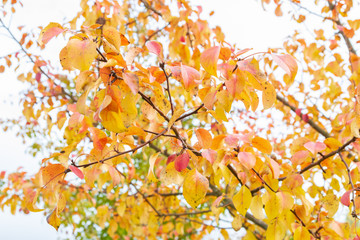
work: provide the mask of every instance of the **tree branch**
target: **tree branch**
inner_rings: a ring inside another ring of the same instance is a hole
[[[325,130],[323,129],[318,125],[311,119],[307,122],[311,127],[322,135],[326,138],[327,138],[331,137],[329,133]],[[284,104],[285,106],[289,107],[292,111],[296,113],[296,108],[297,107],[293,106],[283,98],[277,94],[276,96],[277,100],[278,100]],[[303,114],[300,113],[301,120]]]

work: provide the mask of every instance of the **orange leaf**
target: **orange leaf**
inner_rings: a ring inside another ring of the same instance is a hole
[[[220,46],[216,46],[208,49],[203,52],[200,57],[200,62],[204,69],[210,74],[216,77],[217,77],[217,64],[220,52]]]
[[[260,151],[267,154],[271,154],[272,150],[272,147],[269,141],[263,138],[259,137],[256,137],[252,139],[252,145]]]
[[[195,132],[197,138],[200,144],[203,149],[207,149],[211,147],[212,143],[212,137],[208,130],[202,129],[197,129]]]

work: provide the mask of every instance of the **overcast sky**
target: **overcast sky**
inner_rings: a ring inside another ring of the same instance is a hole
[[[291,27],[289,19],[275,17],[273,11],[264,12],[259,1],[251,0],[208,0],[204,1],[198,0],[193,0],[194,4],[203,5],[203,17],[208,15],[212,10],[216,12],[209,20],[213,26],[219,25],[224,32],[227,40],[231,44],[236,43],[239,48],[253,48],[257,51],[266,51],[268,47],[275,48],[282,47],[283,42],[286,37],[292,33]],[[12,20],[12,28],[23,24],[29,29],[33,29],[40,25],[45,26],[50,22],[63,22],[63,19],[73,17],[79,8],[77,1],[71,0],[54,1],[44,0],[22,0],[24,7],[18,10]],[[0,212],[0,239],[35,239],[39,240],[44,239],[50,240],[57,239],[57,233],[51,226],[47,224],[42,212],[25,215],[17,214],[13,217],[6,208],[5,212]],[[21,140],[15,137],[13,132],[9,132],[3,133],[0,129],[0,147],[2,155],[0,159],[0,171],[4,170],[9,172],[14,171],[20,166],[23,166],[25,171],[33,173],[38,170],[40,158],[35,159],[25,154],[26,144],[24,145]],[[23,88],[22,84],[16,80],[16,74],[7,73],[0,75],[0,114],[1,118],[12,117],[16,117],[20,112],[21,108],[17,105],[19,93]],[[10,52],[18,50],[18,46],[13,42],[2,35],[0,35],[1,42],[0,47],[0,57]],[[52,57],[56,61],[58,54],[64,43],[59,39],[51,41],[47,46],[49,49],[44,59]],[[15,102],[15,105],[9,105],[11,101]]]

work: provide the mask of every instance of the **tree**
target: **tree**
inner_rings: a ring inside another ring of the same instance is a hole
[[[270,49],[266,52],[249,53],[252,49],[240,49],[226,41],[220,27],[213,28],[201,17],[202,8],[193,6],[186,0],[171,2],[162,0],[152,1],[81,1],[81,12],[71,21],[63,24],[49,23],[38,34],[24,33],[22,39],[16,39],[6,23],[9,14],[14,14],[21,3],[4,1],[1,23],[3,28],[22,50],[2,57],[0,70],[31,60],[32,70],[20,72],[18,78],[28,84],[28,90],[21,101],[23,116],[16,120],[2,120],[3,129],[20,124],[19,134],[27,141],[35,141],[32,146],[34,154],[45,149],[50,157],[42,160],[38,173],[32,177],[23,172],[1,173],[0,207],[11,207],[11,213],[45,211],[48,223],[56,229],[61,225],[73,227],[76,238],[92,239],[173,238],[199,239],[217,228],[225,238],[229,237],[228,228],[247,231],[244,239],[283,239],[286,235],[298,239],[358,239],[357,225],[360,203],[358,195],[360,138],[359,89],[360,59],[357,54],[360,19],[350,18],[356,9],[351,0],[338,1],[262,0],[263,8],[274,9],[277,17],[287,11],[300,26],[306,26],[310,34],[297,31],[284,42],[284,49]],[[61,68],[31,51],[44,47],[53,37],[66,36],[67,43],[59,54]],[[349,208],[347,222],[340,222],[335,215],[340,208]],[[322,23],[317,27],[307,25],[316,19]]]

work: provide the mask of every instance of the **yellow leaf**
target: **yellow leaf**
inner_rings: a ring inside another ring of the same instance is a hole
[[[209,187],[209,183],[208,179],[199,173],[196,169],[191,169],[193,170],[189,171],[185,178],[183,186],[183,195],[188,204],[194,208],[196,208],[202,201],[205,197]]]
[[[267,81],[263,83],[263,85],[262,100],[264,109],[268,109],[268,108],[272,107],[275,102],[276,98],[276,93],[275,89],[272,84]]]
[[[283,210],[283,200],[280,195],[278,195],[272,192],[269,193],[268,201],[265,202],[265,211],[268,218],[269,219],[273,219],[280,215]]]
[[[184,109],[183,108],[179,108],[181,109],[178,109],[175,111],[168,124],[167,130],[169,131],[169,130],[175,122],[177,118],[178,118],[184,113]]]
[[[243,185],[238,193],[233,196],[233,202],[236,209],[241,215],[245,216],[246,213],[248,208],[249,208],[251,203],[252,197],[250,190],[245,186]]]
[[[302,226],[297,227],[294,233],[294,240],[310,240],[311,238],[310,239],[310,234],[306,228]]]
[[[235,216],[232,222],[232,227],[235,231],[239,231],[242,227],[243,223],[242,218],[240,215],[236,215],[238,216]]]
[[[100,114],[102,121],[102,125],[108,130],[112,132],[119,133],[126,131],[121,115],[121,113],[119,112],[110,111],[105,109]]]
[[[162,171],[160,175],[160,181],[165,185],[175,184],[180,185],[183,183],[185,174],[186,174],[188,169],[184,169],[181,173],[176,170],[174,164],[174,162],[170,162]]]
[[[40,192],[40,189],[39,189],[36,191],[33,190],[29,188],[30,189],[24,189],[24,200],[25,206],[28,210],[32,212],[37,212],[45,210],[43,209],[38,209],[35,205]]]
[[[252,145],[256,148],[263,153],[270,154],[271,154],[272,150],[272,147],[269,141],[263,138],[259,137],[254,137],[252,140]]]
[[[109,26],[104,26],[103,33],[104,38],[112,45],[117,49],[115,50],[119,50],[119,49],[121,45],[121,35],[117,29],[116,31],[116,28]]]
[[[156,153],[151,156],[150,155],[149,164],[148,176],[147,177],[149,182],[156,182],[157,180],[155,176],[154,169],[155,163],[160,153],[161,152],[158,152]]]
[[[255,218],[260,219],[264,219],[265,217],[263,209],[263,204],[262,199],[260,195],[257,195],[252,198],[252,200],[250,206],[251,213],[253,214]]]
[[[82,71],[90,70],[89,69],[92,63],[97,55],[96,47],[96,43],[88,38],[82,39],[77,38],[73,38],[69,40],[69,41],[66,47],[65,46],[66,50],[63,49],[60,54],[60,60],[62,64],[64,69],[68,69],[72,67]]]
[[[351,132],[354,137],[359,138],[360,138],[360,131],[359,133],[360,127],[360,116],[356,116],[351,123]]]
[[[217,64],[220,52],[220,48],[219,46],[215,46],[208,49],[203,52],[200,57],[200,62],[203,67],[205,70],[205,71],[214,76],[217,77]]]
[[[333,217],[333,215],[337,212],[339,205],[339,200],[336,196],[332,191],[329,191],[325,197],[322,200],[324,208],[326,209],[328,213],[328,217]]]
[[[101,228],[104,228],[106,221],[107,223],[108,218],[110,215],[109,211],[109,207],[106,205],[102,205],[98,207],[97,208],[97,212],[96,217],[98,224]]]
[[[274,218],[270,223],[266,231],[266,240],[282,240],[285,235],[286,231],[286,227],[284,223],[278,218]]]
[[[48,215],[46,219],[49,225],[53,226],[56,230],[57,231],[60,225],[60,219],[57,214],[57,210],[56,208],[49,214],[51,215]]]
[[[324,142],[327,147],[332,150],[336,150],[340,147],[342,146],[341,142],[334,138],[328,138],[324,140]]]

